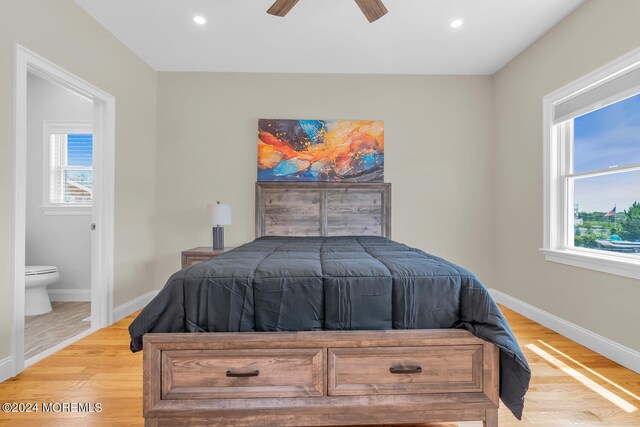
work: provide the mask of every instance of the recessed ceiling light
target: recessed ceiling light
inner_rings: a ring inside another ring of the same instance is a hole
[[[196,15],[192,17],[193,21],[194,22],[199,25],[203,25],[206,24],[206,20],[203,16],[197,15]]]
[[[463,21],[462,19],[455,19],[450,23],[450,27],[453,28],[458,28],[462,26],[464,22]]]

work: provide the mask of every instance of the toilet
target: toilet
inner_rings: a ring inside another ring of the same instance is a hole
[[[47,286],[58,281],[59,277],[58,268],[54,266],[25,266],[25,316],[32,316],[47,313],[52,310],[51,303],[47,291]]]

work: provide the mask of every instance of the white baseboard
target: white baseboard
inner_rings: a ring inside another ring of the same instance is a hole
[[[47,292],[51,301],[58,301],[91,302],[91,289],[47,289]]]
[[[508,295],[500,291],[491,288],[489,291],[495,301],[548,328],[592,350],[617,363],[637,373],[640,373],[640,352],[636,351],[561,318],[522,301]]]
[[[0,383],[14,376],[15,371],[13,361],[11,357],[7,357],[0,360]]]
[[[113,321],[114,323],[131,314],[143,308],[157,295],[158,291],[154,290],[149,292],[115,308],[113,311]]]

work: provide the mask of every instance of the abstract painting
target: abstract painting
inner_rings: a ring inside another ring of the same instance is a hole
[[[384,167],[384,123],[380,121],[316,120],[274,120],[260,119],[259,123],[258,142],[258,181],[313,182],[382,182]]]

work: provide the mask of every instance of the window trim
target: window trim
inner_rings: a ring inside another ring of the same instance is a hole
[[[565,137],[573,138],[572,128],[564,124],[553,125],[554,107],[561,102],[597,87],[623,74],[640,68],[640,49],[636,49],[627,54],[557,90],[543,98],[543,246],[540,250],[544,255],[545,260],[636,279],[640,279],[640,259],[634,259],[628,254],[617,254],[585,248],[567,247],[564,242],[568,232],[573,220],[573,206],[569,206],[569,198],[566,193],[572,190],[566,185],[567,179],[564,166],[572,157],[572,144],[561,145],[562,132],[566,132]],[[631,167],[627,166],[620,168],[626,170]]]
[[[93,210],[93,203],[89,204],[53,203],[50,202],[50,136],[53,133],[65,133],[69,134],[78,133],[94,133],[92,122],[84,121],[76,121],[72,122],[66,121],[57,121],[45,120],[43,123],[43,149],[42,204],[40,208],[43,214],[48,215],[91,215]]]

